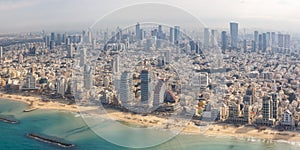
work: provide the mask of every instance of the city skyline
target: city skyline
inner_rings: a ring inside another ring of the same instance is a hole
[[[102,6],[103,1],[91,1],[82,3],[80,0],[70,1],[50,1],[28,0],[26,1],[15,0],[11,1],[1,1],[0,12],[5,12],[0,15],[3,23],[0,26],[0,33],[2,34],[16,32],[23,32],[40,31],[44,30],[49,31],[69,31],[85,29],[95,23],[99,18],[129,6],[133,6],[139,4],[149,3],[149,0],[136,1],[132,0],[121,1],[119,0],[115,0],[109,3],[105,3],[105,7]],[[271,1],[266,1],[262,2],[255,0],[237,0],[222,2],[224,1],[206,1],[208,0],[197,1],[191,0],[186,2],[165,0],[161,1],[152,1],[153,3],[161,5],[168,5],[184,11],[201,21],[201,22],[205,27],[220,28],[227,28],[227,22],[233,21],[241,24],[240,28],[261,29],[265,29],[289,32],[293,32],[299,34],[298,27],[300,23],[296,15],[300,13],[297,9],[300,3],[296,1],[285,0]],[[141,11],[142,17],[147,17],[147,13]],[[8,13],[13,17],[6,17]],[[175,14],[175,18],[179,15]]]

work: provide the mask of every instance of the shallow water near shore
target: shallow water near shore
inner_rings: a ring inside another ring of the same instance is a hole
[[[20,121],[20,124],[9,124],[0,122],[0,149],[12,149],[21,150],[44,149],[48,150],[55,149],[66,149],[56,146],[31,139],[25,136],[27,133],[32,132],[38,133],[61,138],[76,145],[72,150],[83,149],[91,150],[94,149],[104,149],[108,150],[129,149],[124,147],[118,146],[106,141],[92,132],[86,125],[82,119],[75,113],[52,110],[37,110],[32,112],[24,113],[23,110],[27,108],[27,104],[9,100],[0,99],[0,115],[13,115],[16,119]],[[283,149],[288,150],[296,150],[300,149],[299,143],[282,141],[269,141],[247,138],[249,139],[241,139],[229,137],[220,137],[197,135],[179,135],[158,146],[148,148],[146,149],[153,150],[157,149],[164,150],[171,149],[180,150],[184,149],[193,150],[237,150],[241,149],[246,150],[279,150]],[[142,138],[135,142],[143,142]],[[127,138],[122,139],[126,142]]]

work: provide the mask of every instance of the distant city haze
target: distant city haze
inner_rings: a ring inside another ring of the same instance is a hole
[[[228,28],[228,22],[233,21],[239,22],[241,28],[270,30],[299,33],[300,19],[299,20],[300,8],[300,1],[294,0],[222,0],[188,0],[184,1],[180,0],[112,0],[91,0],[87,1],[81,0],[0,0],[0,17],[1,21],[0,28],[0,34],[18,32],[43,31],[41,30],[52,31],[66,31],[79,30],[87,28],[97,21],[100,18],[118,9],[133,5],[152,2],[160,4],[166,4],[183,9],[197,18],[206,26],[217,28]],[[142,9],[137,12],[141,17],[147,18],[147,12]],[[168,13],[168,10],[161,12],[152,12],[158,14],[158,17],[163,19],[164,13]],[[174,13],[174,19],[178,21],[185,21],[178,14]],[[126,20],[126,19],[119,17],[120,20]]]

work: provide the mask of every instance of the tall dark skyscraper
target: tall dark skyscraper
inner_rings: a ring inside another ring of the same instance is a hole
[[[148,70],[147,70],[142,70],[141,73],[140,77],[141,81],[141,101],[144,102],[148,102],[151,98],[152,81],[151,74]]]
[[[174,29],[174,43],[177,45],[179,43],[180,31],[180,27],[179,26],[175,26]]]
[[[279,117],[278,109],[279,107],[279,98],[277,93],[271,93],[272,100],[272,104],[273,110],[272,108],[273,112],[272,115],[274,116],[271,116],[275,119],[278,119]]]
[[[222,43],[222,48],[221,46],[222,50],[226,50],[227,48],[227,35],[226,31],[222,31],[221,35]]]
[[[267,49],[267,35],[268,34],[264,33],[262,35],[262,49],[264,53]]]
[[[140,25],[138,22],[136,25],[136,30],[135,28],[136,32],[136,40],[142,40],[142,32],[140,26]]]
[[[50,41],[55,41],[56,40],[55,37],[55,33],[53,32],[52,31]]]
[[[232,22],[230,24],[230,28],[231,42],[231,48],[238,48],[238,23]]]
[[[258,48],[260,50],[264,49],[263,48],[263,38],[262,34],[259,34]]]

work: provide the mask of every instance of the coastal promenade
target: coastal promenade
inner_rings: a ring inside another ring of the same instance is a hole
[[[110,119],[122,122],[133,124],[140,125],[146,128],[149,127],[153,127],[172,130],[181,130],[180,134],[202,134],[208,136],[232,137],[241,138],[253,139],[276,140],[282,140],[291,142],[295,141],[296,142],[300,141],[300,133],[297,131],[282,131],[274,130],[270,128],[266,128],[265,130],[260,130],[253,127],[247,126],[241,126],[237,127],[233,125],[227,124],[217,123],[213,123],[210,125],[204,127],[195,125],[191,120],[189,123],[185,122],[180,122],[180,120],[172,120],[165,118],[152,115],[148,115],[146,116],[138,114],[134,114],[129,112],[123,112],[107,108],[107,114],[98,117],[108,117],[105,119]],[[17,101],[27,103],[29,108],[28,110],[31,109],[47,109],[71,112],[83,113],[86,111],[92,111],[98,109],[98,107],[86,106],[67,105],[59,102],[55,102],[51,101],[47,102],[42,101],[40,97],[35,97],[15,95],[11,95],[0,93],[0,99],[4,99]],[[179,125],[179,124],[184,125],[184,127]]]

